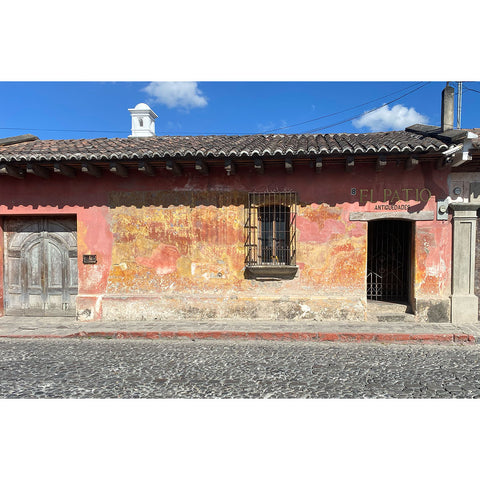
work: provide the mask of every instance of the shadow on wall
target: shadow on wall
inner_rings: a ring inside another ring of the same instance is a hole
[[[229,206],[245,206],[248,201],[248,192],[298,192],[299,207],[314,204],[324,204],[332,206],[347,204],[363,206],[368,202],[386,202],[390,204],[409,200],[405,196],[420,203],[408,209],[412,212],[423,209],[430,195],[443,200],[447,194],[447,172],[435,170],[432,164],[423,164],[409,172],[391,163],[382,172],[376,173],[373,165],[360,166],[352,172],[348,172],[340,165],[327,166],[320,174],[313,174],[309,166],[297,166],[293,175],[286,175],[283,168],[270,167],[268,173],[261,175],[249,171],[228,177],[222,169],[212,169],[207,176],[189,171],[178,177],[168,174],[151,177],[133,171],[124,179],[107,171],[100,179],[80,172],[75,178],[68,178],[58,175],[46,179],[29,175],[24,179],[0,178],[0,204],[10,210],[20,207],[87,208],[95,206],[122,207],[154,207],[187,206],[191,208],[202,206],[213,206],[219,208]]]
[[[132,207],[141,208],[150,206],[166,208],[172,206],[184,206],[192,208],[203,206],[213,206],[219,208],[229,206],[244,206],[248,200],[248,193],[235,191],[209,191],[147,191],[125,192],[110,192],[108,196],[108,204],[110,208],[125,207]]]

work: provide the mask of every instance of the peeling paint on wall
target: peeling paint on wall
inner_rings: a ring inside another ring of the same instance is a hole
[[[447,265],[451,265],[451,228],[449,224],[442,225],[440,222],[417,222],[416,227],[415,243],[416,259],[416,270],[415,281],[418,296],[431,296],[448,295],[450,292],[450,271]]]
[[[432,198],[398,198],[413,211],[436,211],[435,201],[447,192],[447,174],[427,166],[410,173],[393,165],[387,165],[382,173],[375,173],[370,166],[356,168],[352,174],[346,174],[343,167],[333,165],[315,177],[307,166],[296,167],[294,175],[286,175],[282,168],[269,168],[268,175],[238,175],[227,177],[221,167],[206,177],[190,173],[182,177],[169,176],[164,172],[156,177],[146,177],[133,171],[125,180],[108,174],[99,179],[80,174],[74,179],[53,177],[47,181],[30,177],[23,180],[1,178],[0,215],[76,215],[77,221],[79,289],[77,311],[85,321],[101,318],[102,313],[110,318],[127,315],[153,319],[174,312],[188,316],[246,315],[255,318],[273,315],[284,315],[293,318],[329,318],[340,311],[349,320],[364,319],[366,302],[367,222],[349,220],[350,212],[374,212],[385,190],[397,191],[430,189]],[[292,280],[262,282],[244,278],[244,211],[249,191],[298,191],[299,201],[297,219],[297,276]],[[414,246],[415,262],[415,296],[425,298],[448,298],[450,283],[451,246],[451,223],[435,221],[416,222]],[[84,254],[97,255],[97,264],[85,265],[80,261]],[[368,198],[359,199],[361,190],[368,191]]]
[[[180,205],[173,207],[145,207],[139,208],[118,206],[112,209],[112,230],[114,238],[112,257],[112,270],[109,280],[108,292],[131,292],[165,290],[174,286],[176,292],[198,290],[206,288],[227,289],[240,284],[243,279],[243,207],[231,205],[218,207],[211,205],[201,205],[194,207]],[[167,204],[172,192],[156,192],[155,204]],[[230,195],[226,197],[229,204]]]

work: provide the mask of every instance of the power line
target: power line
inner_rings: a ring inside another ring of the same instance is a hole
[[[463,88],[467,90],[473,91],[477,93],[480,93],[480,91],[473,89],[470,88],[464,85]]]
[[[326,126],[320,127],[304,132],[302,133],[312,133],[345,123],[377,110],[385,106],[395,102],[405,97],[426,86],[432,82],[428,82],[407,93],[388,102],[387,102],[380,106],[357,115],[341,121]]]
[[[325,115],[309,120],[290,125],[283,127],[281,127],[274,129],[267,130],[261,133],[268,133],[286,129],[304,124],[313,122],[317,120],[337,115],[341,113],[359,108],[366,105],[390,96],[400,92],[414,87],[423,82],[417,82],[417,83],[393,92],[389,94],[382,96],[361,104],[333,113]]]
[[[283,127],[262,132],[263,134],[285,129],[315,121],[323,118],[327,118],[344,112],[349,111],[390,96],[394,94],[414,87],[423,82],[418,82],[410,86],[393,92],[389,94],[344,110],[318,117],[313,119]],[[125,130],[93,130],[71,129],[52,129],[30,128],[4,127],[0,127],[0,130],[14,130],[33,131],[87,133],[118,133],[127,134],[131,132]],[[344,120],[325,126],[309,130],[302,133],[311,133],[345,123],[364,115],[370,113],[379,109],[409,95],[432,82],[427,82],[411,91],[380,106]],[[212,132],[208,133],[202,132],[183,132],[182,135],[250,135],[257,134],[254,132]],[[480,93],[479,91],[465,87],[465,89],[471,90]],[[167,134],[170,132],[162,131],[161,133]]]
[[[87,130],[65,129],[42,129],[36,128],[4,127],[0,127],[0,130],[13,130],[36,131],[44,131],[65,132],[88,133],[119,133],[128,134],[131,132],[127,130],[116,130],[112,131],[108,130]],[[211,133],[197,132],[183,132],[183,135],[241,135],[246,134],[244,135],[255,134],[250,132],[215,132]],[[170,132],[164,131],[158,132],[167,134]],[[172,136],[178,136],[177,134]]]
[[[124,130],[117,130],[113,131],[107,130],[87,130],[65,129],[50,129],[28,128],[6,127],[0,127],[0,130],[17,130],[40,131],[46,131],[69,132],[75,132],[98,133],[128,133],[128,131]]]
[[[459,81],[457,81],[457,123],[456,128],[459,129],[461,128],[461,122],[462,102],[462,98],[463,82]]]

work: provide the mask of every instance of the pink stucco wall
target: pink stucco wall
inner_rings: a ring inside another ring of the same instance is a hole
[[[343,308],[356,318],[364,314],[367,240],[367,222],[349,220],[351,212],[378,212],[377,205],[402,205],[410,211],[436,211],[435,198],[446,198],[448,172],[436,170],[428,163],[408,172],[390,162],[382,172],[376,173],[373,165],[359,165],[349,174],[341,165],[325,167],[323,173],[317,174],[307,165],[296,167],[293,175],[286,175],[283,168],[267,167],[265,175],[257,175],[247,167],[239,167],[237,175],[227,177],[223,168],[211,168],[208,176],[199,175],[192,169],[181,177],[174,177],[164,170],[152,178],[133,171],[126,179],[106,172],[100,179],[80,173],[74,178],[55,176],[47,180],[30,175],[23,180],[6,177],[0,178],[0,215],[75,215],[77,219],[78,243],[79,291],[76,310],[88,320],[106,315],[116,317],[122,312],[154,318],[166,312],[194,313],[205,312],[212,315],[255,314],[251,303],[264,304],[280,299],[295,300],[299,307],[291,313]],[[297,191],[299,200],[297,223],[297,263],[300,271],[294,280],[264,283],[244,279],[244,207],[247,192],[281,191]],[[446,298],[450,289],[451,232],[450,221],[416,221],[415,238],[415,297]],[[84,265],[81,260],[83,254],[97,254],[97,265]]]

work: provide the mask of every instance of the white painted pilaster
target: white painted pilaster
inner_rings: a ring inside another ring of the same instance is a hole
[[[478,299],[474,292],[475,264],[476,231],[477,219],[477,211],[480,207],[480,204],[464,203],[451,203],[450,207],[453,212],[453,243],[452,276],[451,315],[452,323],[459,324],[466,324],[478,322]]]

